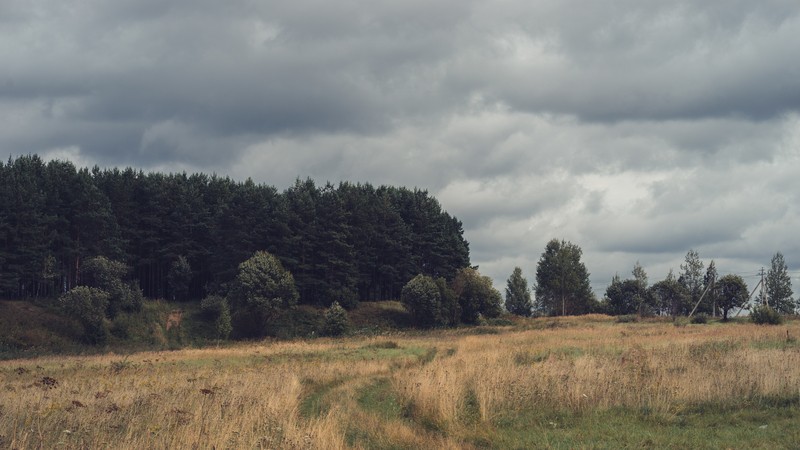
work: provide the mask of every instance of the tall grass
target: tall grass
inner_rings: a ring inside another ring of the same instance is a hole
[[[609,318],[527,320],[493,334],[469,335],[460,330],[392,336],[392,341],[364,338],[245,344],[228,348],[81,357],[54,357],[0,362],[0,448],[463,448],[500,445],[497,436],[519,432],[502,427],[534,412],[576,415],[618,411],[646,412],[667,418],[707,405],[720,408],[778,405],[796,411],[800,396],[800,346],[794,336],[800,336],[800,323],[790,322],[777,329],[740,324],[675,327],[667,323],[615,323]],[[541,429],[530,427],[524,433],[542,433]]]

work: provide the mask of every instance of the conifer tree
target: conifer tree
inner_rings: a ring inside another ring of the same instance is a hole
[[[505,304],[506,310],[510,313],[527,317],[532,314],[532,308],[531,293],[526,280],[522,275],[522,271],[520,267],[516,267],[507,281],[507,286],[505,292]]]
[[[767,274],[765,282],[767,293],[768,302],[771,307],[782,314],[792,314],[795,310],[795,304],[792,298],[793,293],[792,291],[790,278],[788,274],[788,269],[782,253],[778,252],[773,257],[771,261],[771,266]]]

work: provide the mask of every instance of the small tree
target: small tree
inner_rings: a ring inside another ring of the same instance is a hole
[[[192,276],[192,270],[190,264],[186,258],[181,255],[171,264],[170,269],[167,275],[167,282],[171,296],[174,300],[181,301],[189,300],[188,299],[190,283]]]
[[[748,299],[749,295],[748,288],[741,276],[731,274],[722,277],[716,281],[716,287],[718,306],[722,310],[723,316],[723,321],[727,320],[729,311],[744,304]]]
[[[350,322],[345,309],[335,300],[330,307],[326,310],[324,320],[324,327],[323,331],[326,336],[339,336],[345,334],[348,330],[350,326]]]
[[[751,321],[756,324],[778,325],[782,323],[782,317],[776,310],[767,305],[756,305],[751,311],[749,316]]]
[[[522,275],[521,267],[516,267],[507,281],[507,286],[505,292],[505,306],[507,311],[513,314],[529,317],[532,313],[532,308],[531,293],[526,280]]]
[[[767,274],[765,282],[767,294],[768,302],[771,307],[780,313],[785,314],[792,314],[795,309],[795,304],[792,298],[793,295],[790,278],[788,274],[788,269],[782,254],[778,252],[773,257],[771,261],[771,266]]]
[[[502,313],[502,295],[493,286],[492,281],[489,277],[483,276],[476,270],[471,268],[463,268],[457,274],[453,281],[453,289],[458,299],[459,304],[461,308],[461,322],[472,324],[477,323],[480,316],[492,318],[497,317]]]
[[[258,251],[252,257],[240,264],[237,276],[233,282],[227,298],[234,316],[234,322],[242,325],[241,329],[242,335],[255,335],[263,333],[267,324],[286,310],[295,306],[299,297],[292,274],[286,270],[276,257],[265,251]]]
[[[108,330],[105,321],[105,315],[109,300],[109,295],[104,291],[99,289],[83,286],[78,286],[64,294],[59,299],[60,305],[67,315],[79,321],[84,328],[84,338],[88,343],[96,345],[105,343],[108,338]]]
[[[704,288],[703,275],[704,263],[700,260],[698,252],[690,248],[685,257],[685,264],[680,265],[681,271],[678,280],[684,287],[688,297],[688,301],[683,308],[677,313],[682,315],[690,312],[692,307],[698,302],[702,294]]]
[[[232,329],[232,319],[229,305],[226,299],[218,295],[211,295],[201,300],[201,311],[204,318],[213,323],[215,337],[219,339],[226,339],[230,336]]]
[[[657,314],[668,314],[674,317],[680,314],[685,308],[688,296],[683,285],[675,279],[673,272],[671,270],[665,279],[654,284],[648,290],[650,302]]]
[[[441,296],[439,288],[434,279],[428,276],[420,274],[408,282],[403,288],[401,292],[401,301],[409,311],[411,315],[413,323],[418,326],[425,327],[437,326],[443,322],[441,312]]]
[[[604,305],[607,313],[611,315],[628,315],[640,313],[642,301],[639,296],[640,288],[639,283],[635,280],[627,280],[621,281],[619,277],[615,275],[612,279],[612,283],[608,287],[605,294]]]
[[[588,313],[595,307],[596,301],[590,285],[589,274],[581,259],[582,251],[580,247],[565,240],[552,239],[546,246],[537,265],[535,293],[536,297],[536,309],[538,313],[549,315],[571,315]]]

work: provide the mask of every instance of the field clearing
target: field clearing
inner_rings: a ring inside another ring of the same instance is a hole
[[[512,326],[401,333],[388,336],[238,344],[228,347],[119,355],[55,357],[0,362],[0,448],[632,448],[798,448],[800,438],[800,321],[772,327],[740,323],[677,326],[663,322],[617,323],[604,315],[575,318],[519,320]]]

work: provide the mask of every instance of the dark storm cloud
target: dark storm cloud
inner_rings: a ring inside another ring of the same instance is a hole
[[[800,5],[795,1],[718,0],[699,2],[641,0],[381,1],[172,1],[33,0],[0,2],[0,146],[13,155],[36,152],[51,158],[69,158],[81,164],[132,165],[146,169],[217,172],[287,187],[296,177],[415,186],[430,190],[448,211],[463,220],[475,263],[500,283],[517,264],[531,277],[538,257],[549,238],[564,238],[582,245],[594,283],[603,284],[616,272],[626,274],[637,259],[658,279],[677,266],[690,247],[737,270],[761,264],[769,253],[783,249],[789,263],[800,260],[793,229],[800,216],[795,186],[800,164]]]

